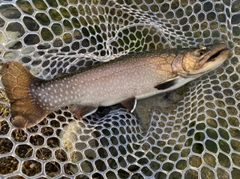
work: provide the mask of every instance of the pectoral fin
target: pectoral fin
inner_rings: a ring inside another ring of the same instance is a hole
[[[173,87],[175,84],[176,86],[177,80],[178,79],[173,78],[175,79],[172,79],[170,80],[160,84],[154,87],[155,88],[159,90],[163,90]]]
[[[121,102],[122,105],[132,113],[135,109],[137,104],[137,99],[133,97],[134,98],[130,98]]]
[[[97,111],[98,107],[92,106],[86,106],[75,104],[73,106],[72,104],[69,108],[69,109],[74,115],[77,119],[81,119],[92,114]]]

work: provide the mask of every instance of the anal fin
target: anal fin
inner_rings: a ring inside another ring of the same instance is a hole
[[[137,104],[137,99],[133,97],[134,98],[130,98],[121,102],[122,105],[132,113],[135,109]]]
[[[77,119],[81,119],[90,115],[97,111],[98,107],[94,106],[87,106],[75,104],[73,106],[72,104],[69,108],[69,109],[74,115]]]

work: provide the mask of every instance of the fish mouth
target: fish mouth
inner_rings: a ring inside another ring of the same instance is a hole
[[[209,52],[204,55],[198,64],[195,68],[195,70],[200,70],[202,69],[207,70],[204,68],[209,68],[213,69],[217,67],[223,63],[229,56],[231,52],[227,47],[225,44],[221,44],[211,49],[209,49]]]

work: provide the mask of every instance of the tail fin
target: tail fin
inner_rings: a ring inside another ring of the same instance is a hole
[[[38,80],[38,79],[33,76],[23,65],[17,62],[10,62],[2,64],[1,70],[2,78],[2,84],[4,85],[6,93],[10,101],[11,106],[12,120],[13,125],[20,128],[29,127],[30,127],[36,124],[40,121],[47,115],[45,111],[38,106],[35,102],[36,100],[30,92],[29,87],[30,89],[30,84],[32,84]]]

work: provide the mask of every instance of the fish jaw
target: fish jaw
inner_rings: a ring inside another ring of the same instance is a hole
[[[218,67],[230,56],[231,52],[231,51],[227,49],[223,49],[225,50],[219,51],[219,55],[212,60],[210,57],[211,60],[207,59],[208,60],[204,63],[202,64],[198,64],[200,65],[195,69],[200,73],[208,72],[217,68]]]
[[[227,47],[225,44],[221,44],[217,45],[204,47],[206,46],[201,46],[198,48],[192,49],[187,52],[183,53],[180,53],[175,59],[172,65],[173,70],[176,74],[186,78],[191,76],[196,78],[217,68],[218,67],[230,56],[231,52]]]

